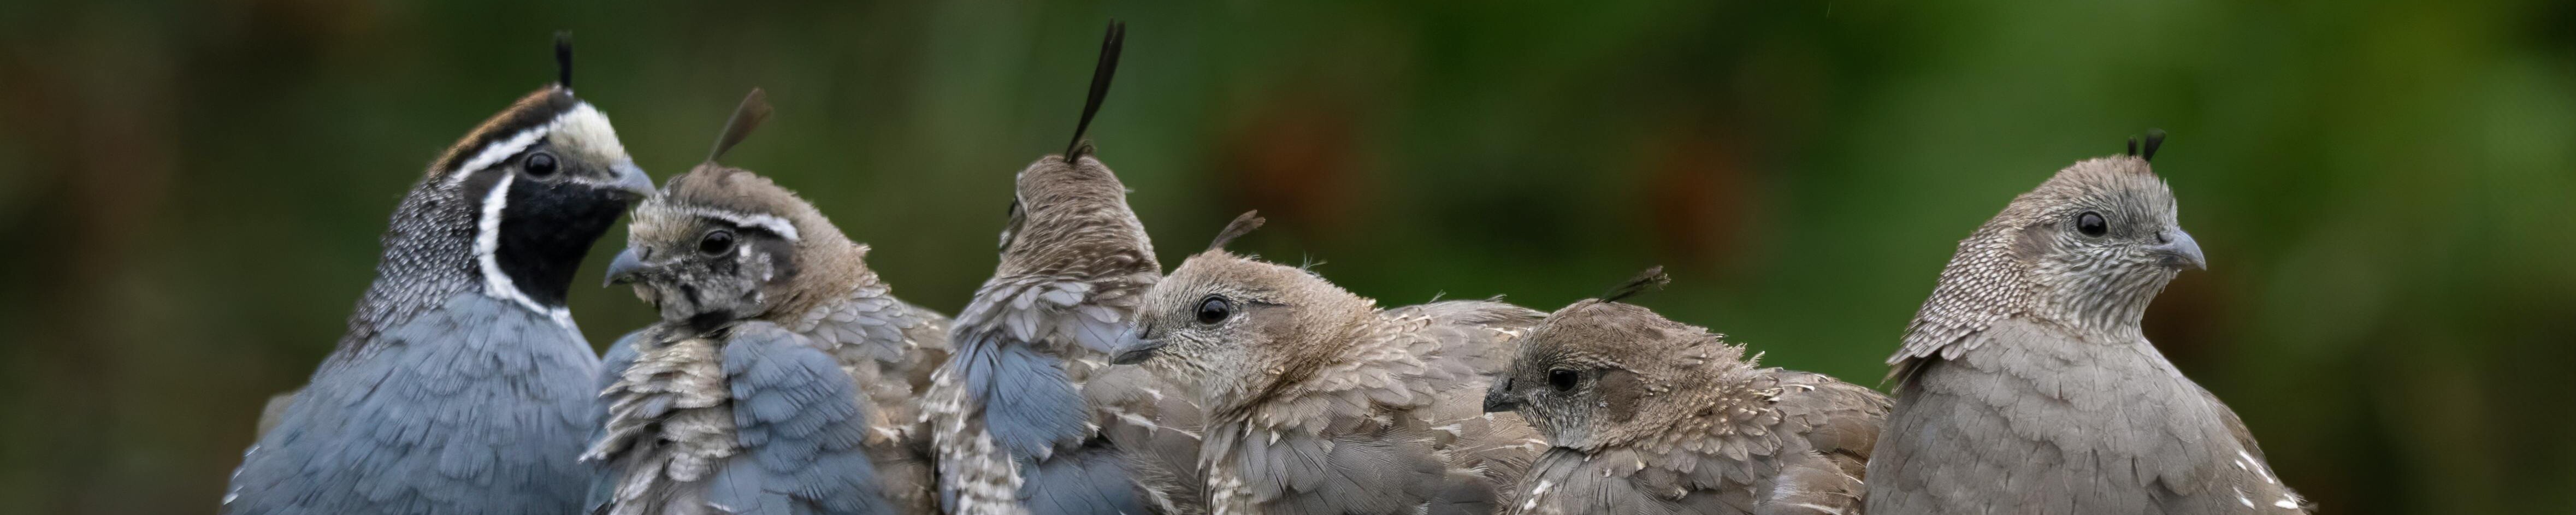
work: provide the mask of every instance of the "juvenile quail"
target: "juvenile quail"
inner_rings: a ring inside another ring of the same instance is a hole
[[[600,364],[564,307],[571,278],[586,252],[635,198],[651,193],[651,182],[627,155],[606,116],[572,94],[568,43],[557,41],[561,77],[483,123],[439,157],[402,200],[392,217],[376,279],[358,303],[347,332],[271,428],[247,452],[224,497],[223,511],[247,514],[561,514],[578,510],[593,470],[578,463]]]
[[[594,511],[617,514],[742,512],[774,506],[798,513],[934,513],[926,436],[913,403],[933,367],[946,359],[944,316],[899,301],[863,260],[870,247],[849,240],[809,202],[753,172],[716,163],[772,111],[757,88],[746,97],[706,162],[668,181],[663,191],[636,207],[629,229],[631,246],[614,259],[607,280],[633,284],[639,297],[658,308],[663,321],[623,339],[608,352],[602,382],[607,404],[601,437],[583,458],[611,464],[591,500]]]
[[[1192,389],[1208,419],[1200,456],[1208,505],[1217,514],[1339,514],[1492,513],[1544,442],[1515,415],[1486,413],[1480,409],[1488,375],[1502,370],[1511,358],[1504,342],[1536,325],[1543,313],[1494,301],[1446,301],[1386,310],[1307,271],[1236,255],[1222,249],[1223,243],[1261,223],[1249,212],[1224,231],[1210,249],[1188,259],[1146,293],[1131,335],[1118,348],[1116,363],[1139,363]]]
[[[1000,246],[1000,264],[958,316],[950,334],[954,356],[936,372],[923,408],[932,421],[943,507],[956,514],[1093,514],[1197,511],[1193,483],[1198,411],[1182,396],[1166,391],[1154,377],[1132,367],[1106,367],[1106,350],[1122,334],[1142,292],[1159,278],[1160,270],[1147,235],[1126,202],[1126,187],[1092,153],[1082,134],[1106,94],[1123,39],[1123,25],[1112,22],[1074,140],[1064,154],[1043,157],[1019,172]]]
[[[1979,513],[2304,513],[2307,504],[2273,474],[2247,428],[2227,406],[2181,374],[2142,336],[2140,322],[2149,302],[2181,269],[2205,267],[2202,251],[2177,222],[2176,200],[2168,186],[2149,167],[2164,135],[2153,131],[2141,153],[2133,139],[2130,155],[2081,160],[2019,198],[1961,242],[1934,291],[1907,328],[1902,347],[1891,359],[1896,402],[1869,467],[1868,511],[1876,515]]]
[[[1486,411],[1517,411],[1552,444],[1515,487],[1512,514],[1858,514],[1865,466],[1890,402],[1872,390],[1819,374],[1760,367],[1742,348],[1703,328],[1675,322],[1621,299],[1669,280],[1656,267],[1603,297],[1579,301],[1555,312],[1518,340],[1518,358],[1493,384],[1485,399]]]

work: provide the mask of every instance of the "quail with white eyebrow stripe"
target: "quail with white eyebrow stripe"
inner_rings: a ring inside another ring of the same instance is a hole
[[[2164,136],[2151,131],[2142,149],[2131,139],[2129,155],[2081,160],[2019,197],[1962,242],[1907,330],[1900,350],[1889,359],[1896,401],[1868,468],[1868,511],[1875,515],[1997,513],[2178,514],[2307,512],[2308,504],[2272,474],[2251,434],[2231,409],[2182,374],[2143,335],[2140,323],[2150,302],[2182,269],[2206,267],[2200,247],[2178,224],[2176,197],[2149,165]]]
[[[1513,365],[1495,380],[1484,402],[1487,411],[1517,411],[1547,437],[1552,448],[1542,455],[1516,488],[1509,512],[1529,515],[1834,514],[1858,513],[1862,499],[1863,469],[1889,407],[1889,399],[1873,391],[1820,374],[1759,367],[1743,348],[1706,329],[1670,320],[1622,299],[1667,281],[1659,266],[1601,297],[1564,306],[1514,343],[1520,348]]]
[[[612,283],[632,283],[638,296],[661,311],[663,321],[623,338],[607,352],[601,384],[608,407],[600,424],[601,433],[583,459],[610,464],[591,500],[593,511],[610,514],[715,513],[775,506],[799,513],[935,513],[927,437],[914,403],[932,368],[946,360],[945,316],[895,299],[886,283],[863,262],[870,247],[850,240],[810,203],[758,174],[716,162],[772,111],[757,88],[745,98],[704,163],[670,180],[662,192],[637,207],[629,231],[629,248],[617,256],[606,275]]]
[[[1191,388],[1208,420],[1200,455],[1208,504],[1214,514],[1364,515],[1493,513],[1510,498],[1506,487],[1516,481],[1544,443],[1519,417],[1480,410],[1487,378],[1509,363],[1504,342],[1536,325],[1543,313],[1490,300],[1452,300],[1386,310],[1303,269],[1263,262],[1224,251],[1223,244],[1259,225],[1261,219],[1247,212],[1224,230],[1206,251],[1191,257],[1145,294],[1133,331],[1113,352],[1118,363],[1136,363]]]
[[[246,455],[230,484],[221,510],[246,514],[561,514],[578,510],[593,470],[576,462],[588,427],[599,362],[564,308],[571,279],[584,255],[634,199],[651,193],[651,182],[627,155],[605,115],[572,93],[569,40],[557,39],[560,78],[489,119],[445,152],[403,198],[392,217],[375,281],[362,297],[339,344]]]
[[[1139,368],[1107,366],[1106,351],[1137,307],[1138,295],[1160,278],[1160,268],[1144,229],[1127,204],[1125,186],[1095,155],[1082,134],[1105,98],[1123,42],[1124,24],[1111,22],[1073,140],[1064,154],[1044,156],[1020,171],[1001,240],[1000,263],[957,318],[950,336],[954,357],[937,371],[923,408],[932,419],[943,507],[950,513],[973,515],[1023,514],[1196,513],[1197,408]]]

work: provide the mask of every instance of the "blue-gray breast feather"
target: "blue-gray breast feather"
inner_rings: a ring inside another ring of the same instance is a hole
[[[607,362],[621,368],[606,379],[609,407],[600,424],[603,430],[585,459],[606,462],[611,470],[593,490],[592,512],[622,514],[771,513],[783,514],[880,514],[896,512],[885,500],[864,444],[869,429],[864,422],[867,407],[836,360],[801,336],[757,320],[721,330],[721,344],[666,323],[638,332],[611,348]]]
[[[527,310],[477,293],[464,293],[374,337],[368,355],[333,360],[318,371],[273,428],[248,451],[227,492],[224,512],[248,514],[424,513],[559,514],[579,510],[592,470],[575,462],[588,428],[598,362],[576,331]]]
[[[862,409],[855,390],[836,362],[794,334],[765,323],[752,322],[735,327],[725,351],[725,367],[736,406],[734,413],[745,456],[737,456],[727,473],[756,465],[771,482],[763,483],[762,492],[800,501],[796,513],[864,514],[893,512],[883,499],[870,461],[861,447],[866,437]],[[710,500],[724,507],[724,495],[710,495]]]

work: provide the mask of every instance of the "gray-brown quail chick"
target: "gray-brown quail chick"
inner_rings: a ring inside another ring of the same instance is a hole
[[[1890,405],[1886,396],[1821,374],[1760,367],[1742,348],[1703,328],[1679,323],[1620,299],[1667,280],[1658,267],[1600,298],[1578,301],[1555,312],[1518,340],[1518,358],[1493,384],[1484,404],[1487,411],[1517,411],[1552,444],[1515,488],[1510,513],[1558,515],[1735,514],[1858,514],[1863,492],[1863,469]]]
[[[1146,294],[1132,334],[1117,352],[1117,363],[1139,363],[1190,388],[1208,415],[1200,457],[1209,507],[1217,514],[1354,514],[1491,513],[1542,445],[1535,432],[1515,416],[1480,410],[1487,375],[1503,369],[1510,357],[1504,341],[1531,328],[1543,313],[1494,301],[1448,301],[1390,309],[1353,294],[1308,271],[1231,254],[1219,247],[1260,221],[1247,212],[1208,251],[1192,256]]]
[[[2133,139],[2130,155],[2080,161],[2026,193],[1960,243],[1933,292],[1907,329],[1902,348],[1890,358],[1896,403],[1869,467],[1868,511],[1876,515],[1992,513],[2305,513],[2307,504],[2273,474],[2247,428],[2226,405],[2184,376],[2143,337],[2140,322],[2150,302],[2181,270],[2206,266],[2199,246],[2178,224],[2175,195],[2148,165],[2163,136],[2152,132],[2141,154]]]
[[[969,515],[1037,514],[1186,513],[1198,511],[1194,485],[1198,413],[1187,397],[1167,390],[1149,373],[1129,367],[1107,367],[1105,350],[1123,333],[1143,291],[1160,278],[1160,268],[1143,227],[1126,202],[1126,188],[1081,137],[1107,93],[1123,40],[1124,26],[1113,22],[1105,39],[1086,104],[1072,143],[1064,154],[1044,156],[1018,173],[995,272],[958,316],[949,338],[956,355],[938,370],[922,407],[932,422],[942,504],[949,513]]]
[[[594,509],[615,513],[699,513],[713,506],[744,508],[723,496],[754,497],[825,512],[876,512],[881,508],[861,498],[877,495],[899,513],[935,513],[927,436],[915,405],[932,369],[947,358],[944,316],[892,298],[888,285],[863,262],[869,247],[851,241],[810,203],[762,176],[715,162],[771,112],[761,91],[751,92],[705,163],[669,180],[661,192],[634,209],[627,248],[610,266],[609,281],[632,283],[638,295],[662,314],[663,322],[623,339],[606,354],[604,433],[586,458],[612,464],[603,492],[594,493]]]

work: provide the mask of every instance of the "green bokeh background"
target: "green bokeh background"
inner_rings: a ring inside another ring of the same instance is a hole
[[[2155,126],[2173,134],[2157,161],[2213,267],[2178,279],[2148,313],[2148,334],[2188,374],[2232,404],[2262,440],[2281,477],[2335,513],[2576,513],[2576,230],[2576,6],[2570,2],[2429,0],[1338,2],[832,2],[801,5],[635,2],[0,1],[0,300],[0,511],[20,513],[204,513],[210,511],[267,395],[299,385],[337,339],[350,306],[370,279],[386,214],[431,158],[477,122],[553,76],[549,34],[567,27],[578,36],[579,92],[611,115],[636,160],[659,178],[693,165],[747,87],[768,87],[779,114],[729,159],[802,191],[860,242],[903,298],[953,312],[989,272],[1012,172],[1065,144],[1106,18],[1131,22],[1125,65],[1092,134],[1172,265],[1240,210],[1261,209],[1272,225],[1235,246],[1287,262],[1318,261],[1325,276],[1388,305],[1495,295],[1550,310],[1658,263],[1670,267],[1675,286],[1641,303],[1732,335],[1775,363],[1871,384],[1958,238],[2062,165],[2120,151],[2124,138]],[[571,302],[587,335],[601,344],[653,316],[625,291],[577,286]],[[623,235],[613,231],[577,284],[590,284]]]

